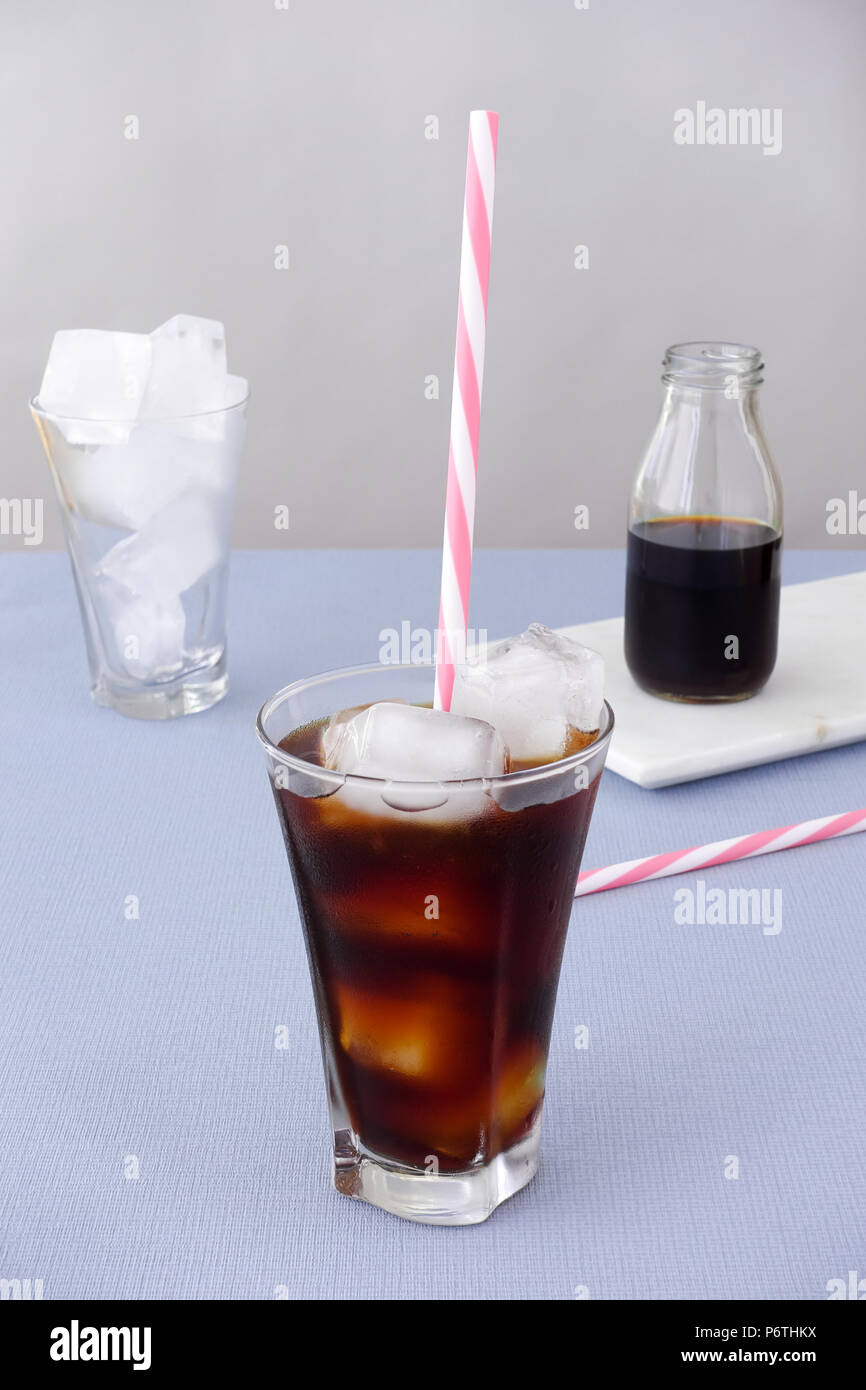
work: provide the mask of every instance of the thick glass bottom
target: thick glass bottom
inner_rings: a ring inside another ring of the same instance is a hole
[[[716,704],[742,702],[755,697],[763,688],[763,684],[752,690],[733,694],[701,695],[683,694],[657,690],[648,685],[640,684],[643,690],[656,698],[667,700],[673,702],[695,704]]]
[[[207,710],[224,698],[228,688],[227,657],[224,649],[216,662],[207,668],[178,677],[175,681],[157,684],[134,686],[120,686],[104,675],[91,689],[92,700],[99,706],[112,709],[127,717],[150,720],[166,720]]]
[[[487,1164],[457,1173],[441,1173],[407,1167],[365,1151],[357,1145],[349,1130],[334,1134],[334,1186],[344,1195],[367,1202],[385,1211],[412,1221],[438,1225],[459,1225],[476,1224],[487,1219],[498,1206],[529,1183],[537,1171],[539,1158],[541,1119],[539,1114],[528,1132],[508,1150],[499,1154]]]

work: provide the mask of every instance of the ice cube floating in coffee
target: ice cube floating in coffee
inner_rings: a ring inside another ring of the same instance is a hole
[[[322,735],[323,765],[343,773],[399,781],[453,781],[498,776],[510,771],[547,764],[575,752],[592,741],[601,725],[604,672],[602,656],[539,624],[532,624],[524,633],[495,645],[486,656],[457,667],[450,713],[394,702],[379,702],[359,711],[343,711],[333,716]]]

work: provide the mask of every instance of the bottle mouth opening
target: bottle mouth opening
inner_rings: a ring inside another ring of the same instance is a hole
[[[724,391],[735,397],[739,391],[760,385],[763,380],[763,363],[761,351],[754,346],[720,341],[699,341],[673,345],[667,349],[664,360],[663,382],[696,388]]]

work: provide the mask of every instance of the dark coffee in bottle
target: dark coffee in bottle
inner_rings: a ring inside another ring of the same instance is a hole
[[[776,661],[781,567],[781,535],[764,523],[721,516],[685,516],[636,522],[628,534],[625,618],[625,655],[630,672],[639,685],[652,694],[686,701],[739,700],[756,694],[768,680]]]

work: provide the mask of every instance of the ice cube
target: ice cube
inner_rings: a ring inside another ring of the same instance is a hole
[[[329,915],[336,932],[355,944],[355,949],[387,950],[389,943],[407,954],[415,946],[427,961],[439,956],[445,970],[455,951],[464,959],[489,960],[501,946],[501,920],[488,885],[479,881],[474,864],[459,865],[456,855],[449,863],[447,879],[436,884],[437,910],[431,917],[426,896],[419,896],[414,878],[377,873],[372,861],[361,892],[355,875],[342,890],[333,888],[333,869],[329,860],[329,876],[325,886]],[[359,841],[370,829],[356,819],[345,828]]]
[[[455,1075],[465,1075],[468,1058],[482,1057],[490,1046],[486,1021],[478,1003],[478,993],[471,983],[442,973],[418,972],[405,989],[392,993],[370,989],[356,983],[334,982],[333,989],[339,1023],[339,1045],[357,1064],[391,1074],[392,1079],[412,1079],[440,1089],[453,1085]]]
[[[370,706],[348,719],[336,714],[323,734],[322,746],[325,765],[340,772],[401,782],[437,782],[475,779],[500,775],[505,769],[504,747],[496,730],[482,720],[395,702],[380,702]]]
[[[151,365],[151,342],[147,335],[96,330],[61,330],[54,335],[38,398],[39,407],[53,417],[67,442],[73,444],[125,443],[142,401]]]
[[[121,587],[105,585],[105,610],[109,615],[116,649],[120,663],[129,676],[138,679],[149,679],[170,674],[182,666],[184,656],[185,616],[180,598],[175,595],[132,595]]]
[[[539,624],[532,624],[525,632],[492,648],[485,660],[460,665],[456,672],[451,708],[453,713],[486,721],[499,731],[512,763],[540,763],[564,756],[570,728],[589,732],[599,728],[603,701],[604,661],[599,654]]]
[[[338,984],[335,988],[339,1003],[339,1044],[357,1063],[411,1078],[425,1077],[433,1071],[442,1045],[443,1021],[433,1000],[407,1001]]]
[[[151,366],[139,413],[142,419],[165,419],[218,410],[226,404],[227,364],[224,326],[217,321],[181,314],[161,325],[150,334]]]
[[[543,1049],[536,1042],[526,1042],[512,1047],[503,1065],[494,1089],[493,1110],[491,1133],[499,1143],[506,1144],[512,1142],[540,1104],[544,1096],[546,1061]]]
[[[115,544],[98,564],[97,573],[130,591],[144,596],[177,597],[219,564],[225,556],[227,546],[220,524],[221,504],[217,496],[200,486],[183,493],[163,507],[136,533]]]
[[[338,749],[346,731],[346,726],[358,716],[370,708],[369,704],[351,707],[340,711],[331,717],[327,725],[322,731],[320,741],[322,760],[325,766],[331,768],[336,768],[335,758],[339,756]],[[406,701],[399,699],[389,703],[406,705]]]
[[[248,380],[235,375],[230,374],[225,378],[224,407],[231,408],[240,404],[249,394]]]
[[[331,717],[321,733],[320,746],[323,764],[329,768],[336,768],[340,745],[346,735],[347,727],[355,718],[369,708],[369,705],[357,705],[340,711]]]
[[[140,530],[154,515],[185,490],[199,482],[217,485],[226,465],[226,456],[218,456],[212,445],[187,440],[166,425],[138,424],[133,427],[126,443],[103,444],[99,447],[73,450],[55,460],[71,508],[89,521],[130,530]]]

